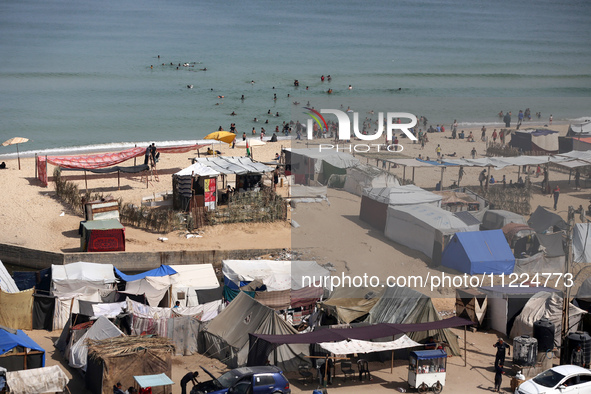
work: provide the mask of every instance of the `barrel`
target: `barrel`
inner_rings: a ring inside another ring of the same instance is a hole
[[[539,320],[534,322],[533,327],[533,337],[537,339],[538,343],[538,352],[542,353],[554,348],[555,328],[554,324],[546,318],[543,318]]]
[[[513,363],[522,366],[534,366],[536,363],[538,348],[538,342],[536,338],[531,337],[527,335],[522,335],[522,336],[514,338],[513,343]]]
[[[591,360],[591,336],[585,331],[576,331],[578,332],[571,333],[567,336],[566,351],[566,363],[570,365],[571,356],[574,349],[580,344],[583,352],[583,362],[585,367],[589,367]]]

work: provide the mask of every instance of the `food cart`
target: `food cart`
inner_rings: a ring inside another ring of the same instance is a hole
[[[409,364],[409,369],[408,380],[409,386],[417,389],[419,393],[425,393],[431,390],[435,393],[440,393],[445,385],[446,369],[447,355],[445,351],[441,349],[432,350],[414,351],[410,353]]]

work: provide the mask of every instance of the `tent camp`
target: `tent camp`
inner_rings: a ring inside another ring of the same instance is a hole
[[[527,224],[532,228],[538,233],[543,234],[549,232],[551,233],[566,229],[567,225],[565,221],[557,214],[549,211],[542,206],[538,206],[528,221]]]
[[[316,149],[295,149],[287,148],[282,151],[285,158],[286,168],[285,175],[295,175],[295,182],[299,184],[307,184],[311,180],[315,180],[325,185],[331,175],[335,174],[340,175],[345,175],[347,169],[355,166],[359,164],[359,160],[348,153],[340,152],[333,150],[327,150],[320,152]]]
[[[543,291],[535,294],[528,300],[520,314],[515,319],[509,336],[513,338],[524,335],[528,335],[533,337],[533,323],[543,318],[547,318],[554,324],[555,332],[554,343],[557,348],[561,346],[563,298],[557,293],[553,292],[552,293]],[[572,332],[577,331],[578,325],[585,311],[577,307],[569,302],[569,328],[567,332]]]
[[[531,247],[522,251],[518,249],[520,242],[518,242],[515,248],[514,255],[518,256],[516,259],[514,272],[518,274],[526,273],[532,275],[542,272],[545,273],[559,273],[565,271],[565,263],[566,257],[564,247],[565,237],[563,232],[557,232],[559,233],[541,234],[536,233],[532,236]]]
[[[442,320],[432,302],[431,298],[415,290],[405,287],[387,287],[385,291],[374,307],[370,311],[367,321],[372,324],[381,323],[411,324],[432,322],[436,322]],[[411,332],[407,335],[413,340],[419,342],[431,336],[432,336],[438,341],[446,342],[449,346],[450,353],[454,355],[460,355],[460,349],[457,338],[448,328],[434,330]]]
[[[525,219],[523,216],[516,213],[504,210],[485,210],[481,226],[483,230],[488,230],[501,229],[505,226],[510,223],[527,224]]]
[[[198,196],[203,199],[203,205],[211,210],[216,208],[218,195],[216,186],[217,178],[220,173],[209,167],[201,163],[193,163],[192,165],[174,174],[172,178],[173,192],[173,209],[187,211],[191,200],[194,196]]]
[[[296,334],[295,330],[275,313],[275,311],[261,304],[243,292],[240,292],[232,302],[215,318],[209,324],[204,332],[205,349],[207,354],[220,360],[232,368],[237,368],[246,364],[248,355],[249,334],[253,333],[264,334],[275,334],[279,335]],[[301,345],[284,345],[277,348],[276,353],[270,358],[269,362],[284,370],[296,370],[299,364],[307,361],[302,357],[308,353],[308,347]]]
[[[561,294],[560,290],[544,287],[520,287],[495,286],[491,287],[480,287],[479,290],[488,296],[488,306],[485,318],[485,325],[503,334],[508,335],[511,331],[515,319],[520,313],[530,298],[535,294],[539,292],[548,292]]]
[[[478,231],[478,225],[469,226],[450,212],[428,204],[395,207],[391,206],[388,207],[386,226],[384,234],[387,238],[407,247],[422,252],[436,264],[440,262],[443,251],[449,240],[455,232]]]
[[[401,206],[423,204],[430,204],[437,207],[441,206],[442,197],[414,185],[406,185],[402,186],[397,186],[377,188],[367,188],[363,189],[359,218],[383,232],[386,224],[388,206]]]
[[[591,120],[586,120],[583,122],[570,124],[566,136],[569,137],[591,137]]]
[[[539,154],[554,154],[559,152],[559,145],[558,140],[559,132],[557,131],[545,129],[526,129],[524,130],[516,130],[511,133],[511,139],[509,145],[522,151],[523,152],[536,152]]]
[[[6,327],[0,326],[0,366],[9,371],[17,371],[27,369],[39,368],[45,366],[45,351],[22,330],[14,330]]]
[[[346,169],[346,177],[344,187],[345,190],[353,194],[360,196],[365,188],[375,188],[399,186],[400,185],[396,176],[382,170],[377,167],[366,164],[359,164],[357,165]]]
[[[455,234],[444,250],[441,263],[442,265],[471,275],[480,274],[512,274],[515,262],[515,258],[501,230],[491,230],[488,231],[459,232]]]
[[[384,287],[367,288],[365,287],[338,287],[334,289],[329,298],[319,304],[320,309],[327,315],[336,319],[337,324],[348,324],[361,318],[365,318],[379,301],[385,291]]]

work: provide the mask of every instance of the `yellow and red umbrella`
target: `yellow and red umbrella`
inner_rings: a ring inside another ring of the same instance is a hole
[[[226,131],[218,131],[211,133],[204,137],[206,139],[210,139],[224,142],[230,144],[235,140],[236,134]]]
[[[6,141],[1,144],[3,146],[16,145],[17,151],[17,155],[19,171],[21,169],[20,164],[20,156],[18,148],[18,144],[23,143],[29,141],[29,139],[22,137],[14,137]]]

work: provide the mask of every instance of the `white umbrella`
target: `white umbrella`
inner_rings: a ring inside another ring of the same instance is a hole
[[[20,156],[18,148],[18,144],[23,143],[29,141],[29,139],[22,137],[14,137],[6,141],[1,144],[3,146],[16,145],[17,151],[17,155],[19,171],[21,169],[20,164]]]

